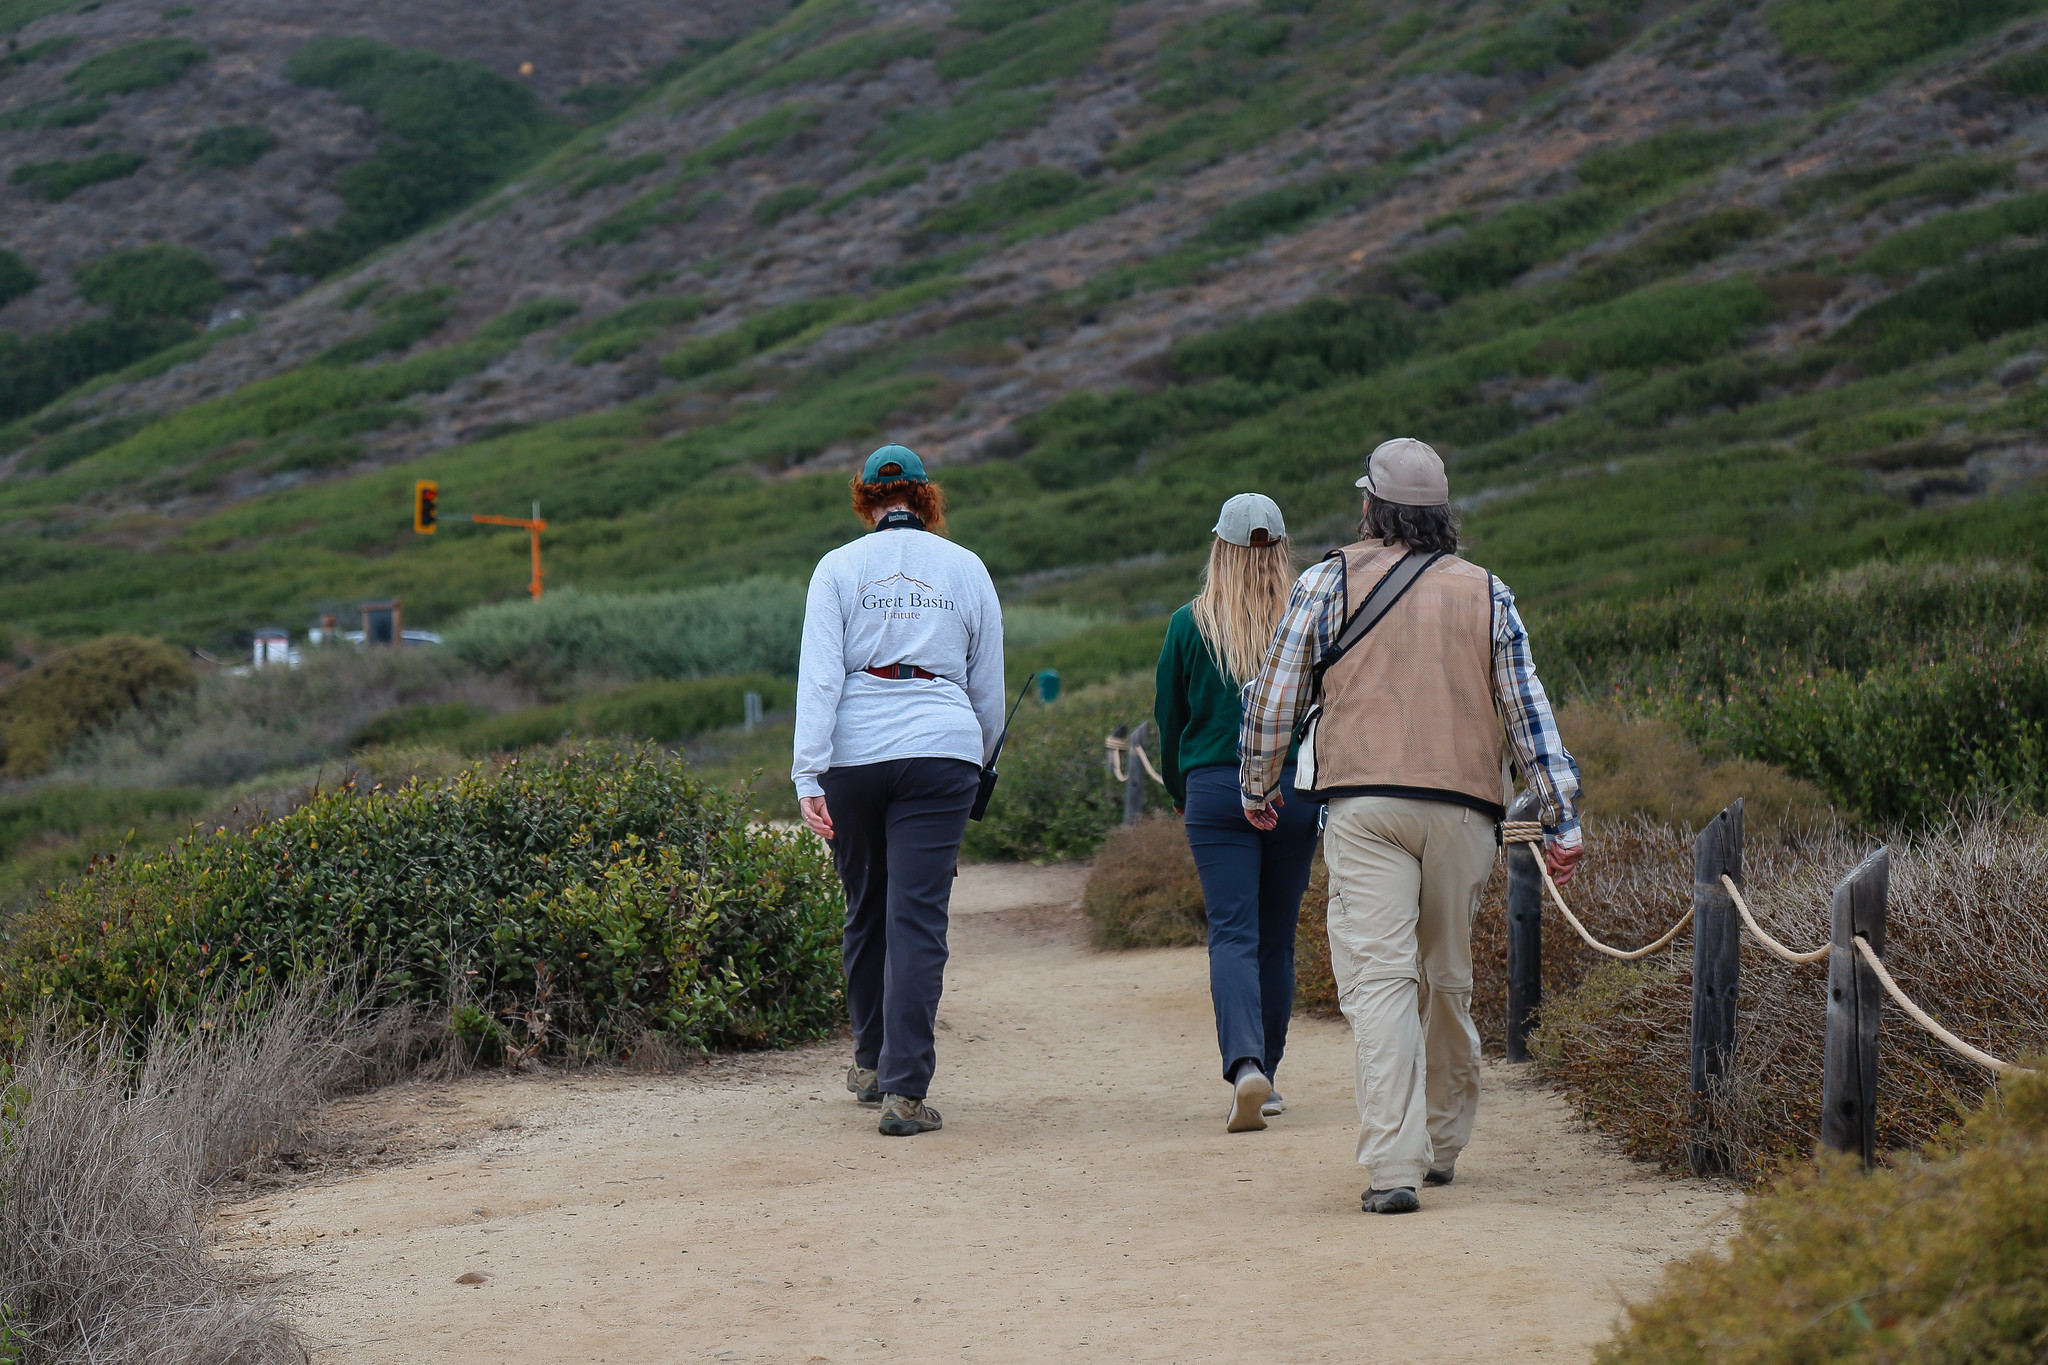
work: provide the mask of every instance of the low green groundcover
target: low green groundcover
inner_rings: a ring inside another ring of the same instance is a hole
[[[825,854],[809,836],[749,826],[742,804],[655,747],[566,746],[470,768],[446,783],[410,783],[395,792],[341,788],[249,831],[194,835],[168,850],[129,853],[56,890],[10,925],[0,946],[0,1027],[17,1038],[39,1010],[136,1029],[296,977],[354,970],[387,1000],[453,1007],[457,1029],[489,1047],[516,1018],[525,1044],[531,1016],[546,1019],[550,1045],[600,1052],[652,1029],[685,1046],[778,1046],[825,1033],[843,1018],[838,951],[840,889]]]

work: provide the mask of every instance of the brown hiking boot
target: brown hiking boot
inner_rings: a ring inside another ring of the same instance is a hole
[[[882,1096],[878,1088],[878,1075],[876,1069],[860,1067],[857,1063],[848,1069],[846,1080],[847,1089],[855,1095],[859,1104],[880,1104]]]
[[[883,1107],[878,1127],[881,1134],[892,1136],[909,1136],[940,1129],[943,1125],[940,1114],[918,1098],[891,1094],[883,1096]]]

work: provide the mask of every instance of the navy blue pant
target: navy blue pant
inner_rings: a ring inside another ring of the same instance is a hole
[[[836,835],[830,844],[847,902],[843,947],[847,997],[858,1066],[878,1069],[878,1087],[885,1094],[925,1098],[935,1067],[934,1027],[948,953],[948,913],[959,848],[979,782],[978,765],[957,759],[913,758],[829,770],[819,776]]]
[[[1294,952],[1300,902],[1306,889],[1317,841],[1319,806],[1295,798],[1293,765],[1283,769],[1278,825],[1271,831],[1259,831],[1243,814],[1237,765],[1202,766],[1188,771],[1185,829],[1201,880],[1205,902],[1212,997],[1225,1080],[1246,1060],[1256,1063],[1269,1078],[1275,1075],[1284,1051],[1294,994]]]

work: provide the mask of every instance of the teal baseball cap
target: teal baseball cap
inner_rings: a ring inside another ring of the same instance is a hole
[[[863,468],[861,479],[865,484],[885,484],[897,482],[928,483],[929,479],[920,457],[913,450],[898,444],[889,444],[879,448],[868,456]]]

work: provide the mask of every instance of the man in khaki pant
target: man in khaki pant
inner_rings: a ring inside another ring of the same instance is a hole
[[[1366,461],[1363,540],[1334,553],[1298,578],[1259,677],[1246,686],[1241,744],[1243,804],[1252,824],[1269,829],[1276,817],[1278,775],[1298,719],[1308,710],[1296,789],[1328,802],[1323,848],[1330,875],[1329,940],[1342,1009],[1354,1032],[1359,1133],[1356,1158],[1370,1174],[1363,1210],[1395,1214],[1419,1209],[1419,1185],[1448,1185],[1472,1130],[1478,1099],[1479,1039],[1471,1021],[1471,926],[1495,853],[1505,801],[1504,741],[1539,798],[1548,867],[1559,883],[1569,880],[1583,852],[1576,813],[1579,779],[1530,658],[1527,635],[1507,587],[1485,570],[1456,556],[1457,524],[1441,459],[1428,445],[1405,437],[1379,445]]]

